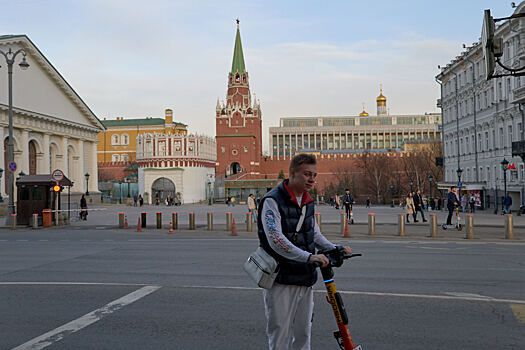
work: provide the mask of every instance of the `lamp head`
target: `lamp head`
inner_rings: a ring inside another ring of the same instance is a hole
[[[89,180],[90,175],[91,174],[87,173],[85,175],[86,180]]]
[[[503,170],[507,170],[507,167],[509,163],[505,158],[500,162],[502,163],[500,163],[503,169]]]
[[[28,69],[30,65],[28,63],[26,59],[26,57],[24,54],[22,61],[19,65],[22,70],[27,70],[27,67]]]

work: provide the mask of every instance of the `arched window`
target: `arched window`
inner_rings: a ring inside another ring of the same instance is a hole
[[[112,157],[112,161],[115,162],[119,162],[120,160],[120,155],[118,154],[113,154]]]
[[[127,134],[123,134],[121,137],[121,144],[124,145],[128,145],[129,143],[129,136]]]
[[[35,141],[30,141],[29,144],[29,175],[36,175],[37,171],[36,146]]]
[[[120,135],[116,134],[114,135],[113,135],[111,139],[112,141],[111,140],[112,145],[119,145],[120,141],[119,143],[120,139],[119,141],[119,136]]]

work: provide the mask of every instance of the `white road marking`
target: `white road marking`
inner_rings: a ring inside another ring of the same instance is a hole
[[[0,282],[0,285],[87,285],[120,286],[144,286],[147,284],[141,283],[143,284],[125,283],[115,283],[93,282],[39,282],[35,281],[23,282],[18,282],[12,281],[14,282]]]
[[[510,303],[519,304],[525,304],[525,300],[499,299],[498,298],[486,297],[482,298],[469,296],[434,295],[428,294],[413,294],[399,293],[379,292],[357,291],[351,291],[337,290],[341,294],[357,295],[380,296],[393,297],[416,298],[436,299],[447,300],[483,301],[484,302]],[[180,286],[172,286],[175,288],[184,288],[207,289],[221,289],[244,290],[261,290],[261,288],[253,287],[216,286],[201,286],[184,285]],[[317,289],[313,292],[320,293],[326,293],[325,289]]]
[[[42,349],[58,341],[62,340],[65,336],[78,331],[98,321],[104,317],[154,292],[160,288],[160,286],[145,286],[123,297],[113,301],[100,308],[55,329],[48,332],[12,349],[13,350],[35,350]]]

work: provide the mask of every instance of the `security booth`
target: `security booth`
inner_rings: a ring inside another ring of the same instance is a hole
[[[25,175],[20,177],[16,180],[17,192],[17,223],[23,225],[29,225],[33,214],[38,214],[38,219],[39,225],[43,225],[43,213],[44,209],[55,210],[57,203],[60,210],[60,192],[65,187],[70,187],[74,184],[64,176],[62,180],[58,182],[60,187],[60,191],[57,196],[54,191],[54,186],[58,183],[51,178],[51,174],[42,174],[40,175]],[[58,203],[54,202],[58,197]],[[54,214],[51,219],[54,220]]]

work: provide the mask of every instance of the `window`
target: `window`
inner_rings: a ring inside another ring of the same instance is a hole
[[[512,125],[509,125],[508,128],[508,147],[511,147],[513,138],[513,132]]]
[[[127,154],[123,154],[122,157],[122,161],[126,161],[125,162],[129,161],[129,155]]]
[[[237,155],[238,153],[239,152],[235,149],[232,150],[232,155]]]
[[[485,150],[488,151],[489,149],[489,135],[487,130],[485,133]]]
[[[117,134],[113,135],[112,134],[111,143],[113,145],[119,145],[119,135]]]
[[[225,147],[223,146],[221,146],[221,152],[224,153],[225,153]]]
[[[248,151],[248,147],[246,146],[244,146],[244,152],[247,153]]]
[[[120,155],[118,154],[113,154],[112,156],[112,160],[113,162],[117,162],[120,161]]]
[[[128,145],[129,143],[129,136],[127,134],[123,134],[121,137],[121,144],[124,145]]]
[[[503,128],[501,128],[499,129],[500,137],[500,141],[499,145],[502,149],[504,146],[504,137]]]

